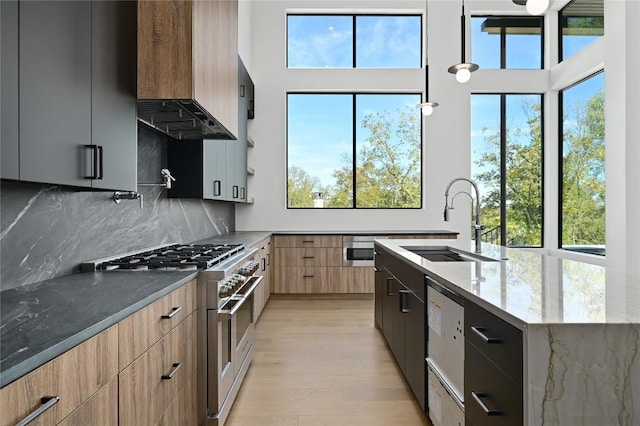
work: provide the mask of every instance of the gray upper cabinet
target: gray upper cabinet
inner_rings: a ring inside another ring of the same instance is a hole
[[[85,178],[84,163],[85,145],[91,145],[91,2],[58,2],[22,1],[20,5],[20,37],[19,41],[20,93],[19,109],[20,113],[20,180],[80,186],[90,186],[91,182]]]
[[[135,47],[127,48],[135,38],[135,3],[114,1],[96,2],[61,1],[20,1],[16,11],[13,4],[2,7],[3,32],[2,71],[3,167],[6,154],[17,166],[2,172],[2,178],[103,189],[136,190],[137,124],[135,114]],[[7,30],[13,38],[7,41],[13,45],[5,51],[5,10],[18,13],[18,33],[11,27]],[[17,73],[17,90],[8,90],[9,98],[5,100],[5,89],[15,77],[12,73]],[[10,74],[5,78],[5,67]],[[12,60],[5,66],[6,58]]]
[[[136,40],[136,1],[93,1],[92,9],[92,144],[103,147],[103,179],[92,181],[92,188],[131,190],[136,192],[137,172],[137,152],[136,87],[136,44],[132,41]]]
[[[19,56],[18,45],[19,30],[18,13],[18,1],[4,1],[0,1],[1,35],[0,41],[1,45],[0,77],[1,83],[0,109],[1,115],[0,123],[1,137],[1,164],[0,169],[2,179],[19,179],[19,112],[18,108],[19,94],[18,86],[19,78],[18,60]]]

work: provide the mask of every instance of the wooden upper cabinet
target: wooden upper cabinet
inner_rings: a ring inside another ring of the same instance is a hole
[[[142,0],[138,2],[138,75],[137,96],[139,100],[192,100],[210,114],[235,137],[238,133],[238,68],[237,57],[238,35],[238,0],[181,0],[159,1]]]

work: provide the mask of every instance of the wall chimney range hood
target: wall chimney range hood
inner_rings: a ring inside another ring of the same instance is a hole
[[[143,100],[137,99],[137,116],[139,121],[177,140],[218,139],[235,139],[229,131],[223,126],[216,119],[194,100]]]

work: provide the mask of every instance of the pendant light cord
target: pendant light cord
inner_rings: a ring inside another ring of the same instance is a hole
[[[462,0],[462,5],[461,26],[461,63],[465,63],[466,49],[465,50],[466,36],[466,28],[464,4],[464,0]]]

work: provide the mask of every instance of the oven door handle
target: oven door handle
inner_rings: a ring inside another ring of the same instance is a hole
[[[229,302],[234,301],[237,303],[229,310],[222,309],[218,311],[218,320],[230,320],[235,314],[242,306],[252,295],[255,289],[261,282],[263,278],[262,276],[253,276],[248,280],[253,282],[245,294],[240,298],[236,298],[232,297]]]

